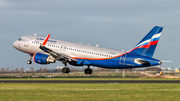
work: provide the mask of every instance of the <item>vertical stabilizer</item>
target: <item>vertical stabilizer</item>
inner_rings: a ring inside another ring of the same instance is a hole
[[[160,37],[163,29],[163,27],[155,26],[141,41],[137,44],[135,48],[130,51],[130,53],[142,55],[150,57],[153,57],[154,52],[158,43]]]

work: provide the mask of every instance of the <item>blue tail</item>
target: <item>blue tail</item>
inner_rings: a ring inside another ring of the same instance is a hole
[[[158,43],[160,37],[163,29],[163,27],[155,26],[141,41],[137,44],[135,48],[130,51],[130,53],[142,55],[144,56],[153,57],[154,52]]]

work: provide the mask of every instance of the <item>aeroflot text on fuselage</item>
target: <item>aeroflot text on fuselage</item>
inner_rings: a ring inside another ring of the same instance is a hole
[[[58,41],[48,40],[48,42],[51,42],[56,43]],[[37,38],[37,40],[45,40],[42,38]]]
[[[50,33],[45,39],[44,37],[34,36],[23,36],[13,43],[14,48],[22,52],[30,54],[30,60],[27,61],[28,64],[31,64],[33,59],[35,63],[42,64],[47,64],[54,63],[57,61],[62,61],[62,62],[65,66],[62,70],[63,73],[69,73],[70,71],[71,70],[67,67],[67,63],[68,64],[76,66],[87,66],[88,68],[84,70],[85,74],[90,74],[93,72],[90,66],[94,66],[103,68],[114,69],[121,69],[134,68],[152,66],[159,65],[162,63],[159,59],[152,58],[157,45],[159,41],[160,37],[162,33],[163,27],[155,26],[132,50],[126,52],[122,51],[109,49],[100,47],[87,45],[71,42],[53,39],[49,39],[50,35]],[[52,46],[51,44],[53,44],[53,48]]]

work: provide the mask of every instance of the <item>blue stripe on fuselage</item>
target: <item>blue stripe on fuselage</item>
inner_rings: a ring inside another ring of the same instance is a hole
[[[130,68],[143,67],[147,67],[144,65],[135,63],[134,60],[134,59],[138,59],[136,58],[140,59],[150,62],[150,63],[151,64],[146,66],[154,65],[158,65],[160,61],[149,57],[139,55],[128,53],[127,53],[125,57],[123,56],[117,57],[115,58],[103,60],[85,60],[88,61],[90,63],[92,64],[90,65],[106,68],[113,69],[117,69]],[[125,59],[125,62],[123,63],[121,63],[121,61],[122,57],[126,58]],[[82,61],[84,59],[77,59],[78,61]]]

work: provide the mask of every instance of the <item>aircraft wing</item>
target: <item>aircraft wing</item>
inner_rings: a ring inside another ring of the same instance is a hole
[[[64,53],[60,53],[52,50],[46,47],[45,46],[50,36],[50,34],[49,34],[44,41],[40,46],[39,48],[45,52],[48,53],[57,60],[60,60],[65,59],[69,61],[76,61],[78,60],[74,59],[69,55]]]

